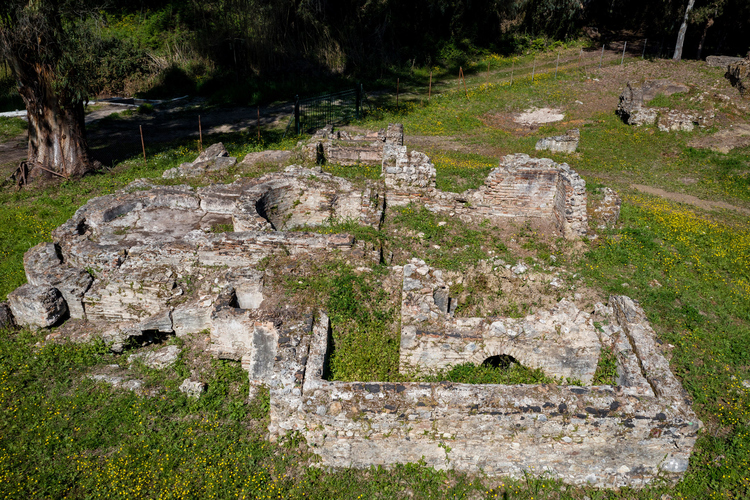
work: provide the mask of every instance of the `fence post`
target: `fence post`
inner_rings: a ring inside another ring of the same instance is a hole
[[[642,59],[645,59],[645,55],[647,43],[648,39],[646,38],[644,42],[643,52],[642,55]]]
[[[556,64],[555,75],[555,79],[557,79],[559,63],[560,53],[560,51],[558,51]]]
[[[621,60],[621,66],[622,66],[624,61],[624,57],[627,45],[627,41],[625,41],[622,55]]]
[[[144,139],[143,138],[142,126],[140,124],[139,126],[140,135],[142,146],[143,156],[144,162],[144,166],[147,167],[146,156]]]
[[[358,84],[355,88],[356,93],[355,98],[355,119],[359,120],[360,116],[360,108],[362,84]]]
[[[300,128],[300,106],[299,97],[297,94],[295,97],[294,113],[295,127],[296,135],[299,136],[301,131]]]
[[[605,46],[603,43],[602,48],[600,59],[599,69],[601,69],[602,65],[603,58]]]

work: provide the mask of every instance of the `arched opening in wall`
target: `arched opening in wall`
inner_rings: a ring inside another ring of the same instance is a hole
[[[505,354],[499,355],[491,356],[483,361],[482,366],[502,369],[506,370],[511,367],[513,363],[519,364],[517,360],[512,356]]]

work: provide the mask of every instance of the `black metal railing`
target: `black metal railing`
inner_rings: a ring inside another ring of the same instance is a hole
[[[363,92],[361,84],[354,89],[332,93],[305,99],[299,99],[299,95],[295,97],[294,112],[290,120],[284,135],[288,133],[291,127],[296,135],[313,132],[327,125],[341,125],[360,118]]]

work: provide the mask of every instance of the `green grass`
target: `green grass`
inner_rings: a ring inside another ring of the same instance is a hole
[[[0,117],[0,143],[16,137],[28,129],[28,124],[26,121],[16,117]]]
[[[507,253],[507,247],[500,239],[496,237],[489,224],[484,224],[477,228],[471,227],[457,219],[432,213],[424,207],[411,204],[405,207],[398,207],[393,210],[393,218],[388,222],[391,235],[391,244],[393,248],[408,251],[410,255],[424,260],[429,265],[440,269],[455,270],[463,270],[491,256],[498,257]]]
[[[440,382],[445,381],[457,383],[480,384],[501,384],[505,385],[526,384],[555,384],[559,381],[545,375],[541,369],[531,369],[516,363],[511,363],[509,367],[505,368],[482,365],[477,366],[472,363],[464,363],[430,376],[425,377],[425,381],[432,382]]]
[[[709,221],[683,206],[648,197],[631,196],[623,206],[622,229],[610,232],[601,244],[592,249],[581,263],[581,271],[587,280],[609,293],[626,294],[640,301],[661,340],[670,346],[672,370],[680,379],[693,400],[697,413],[707,426],[707,431],[699,441],[687,477],[675,490],[688,498],[744,498],[750,491],[750,392],[740,384],[741,380],[750,380],[750,229],[746,222],[740,227]]]
[[[349,381],[394,381],[402,378],[398,371],[400,337],[394,326],[396,310],[388,301],[388,295],[381,285],[381,280],[387,268],[376,268],[372,274],[358,274],[348,265],[335,261],[318,265],[313,264],[303,276],[289,276],[285,278],[285,288],[290,296],[294,294],[306,296],[312,305],[322,307],[330,316],[334,347],[330,361],[330,379]]]
[[[617,385],[618,374],[617,373],[617,359],[613,350],[609,347],[601,348],[600,356],[593,379],[593,385]]]

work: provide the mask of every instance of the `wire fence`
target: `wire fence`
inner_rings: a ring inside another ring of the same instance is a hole
[[[597,71],[604,68],[623,65],[627,62],[640,59],[658,59],[671,56],[674,47],[644,39],[635,41],[608,42],[600,47],[583,49],[541,53],[533,57],[530,63],[517,64],[517,58],[490,61],[486,72],[479,70],[469,77],[473,81],[468,85],[478,85],[484,81],[488,83],[533,84],[543,79],[552,79],[573,74],[585,78],[595,77]],[[328,124],[343,125],[364,116],[370,103],[362,85],[358,84],[355,88],[302,99],[297,97],[294,102],[294,111],[289,118],[284,135],[311,133]],[[93,157],[108,166],[125,159],[143,155],[144,145],[148,157],[161,149],[170,149],[170,144],[164,144],[162,148],[152,138],[153,126],[145,122],[143,124],[133,123],[133,132],[117,136],[94,134],[90,141]],[[143,136],[142,144],[138,126],[142,124]],[[439,93],[434,87],[426,92]],[[389,92],[384,97],[397,97]],[[462,85],[460,80],[454,83]]]

